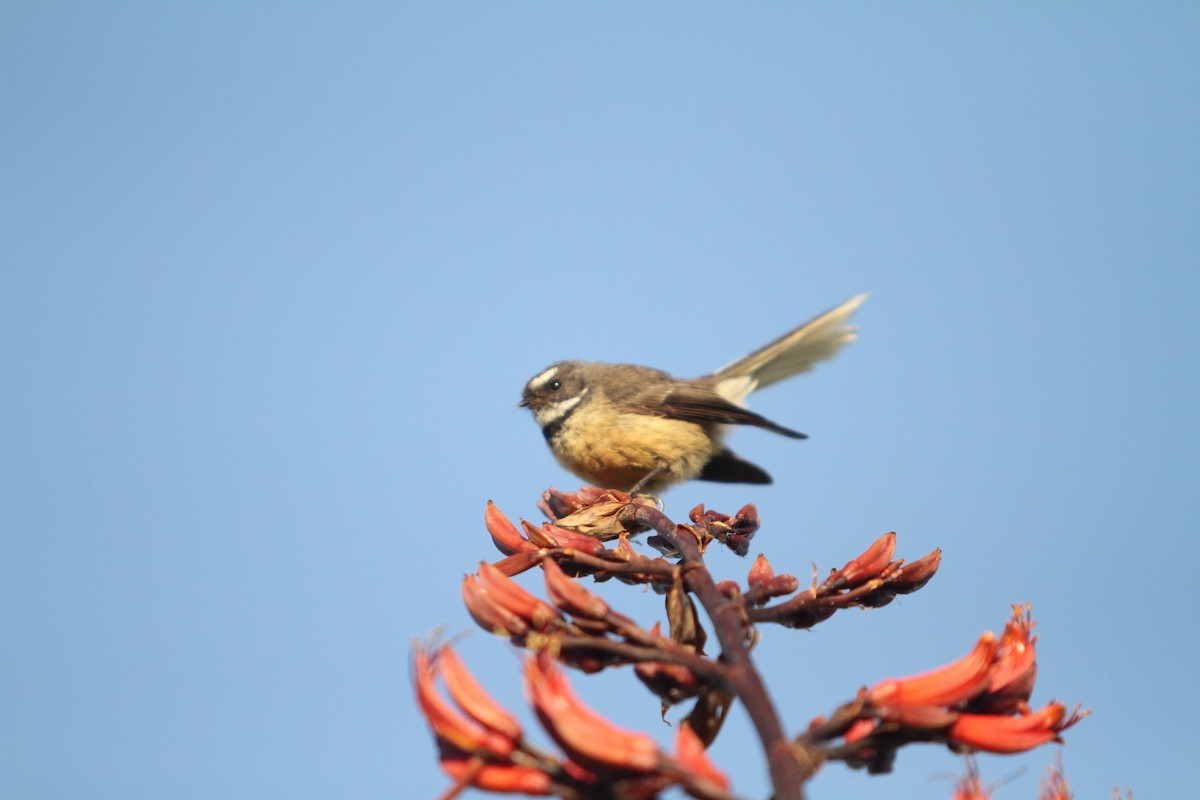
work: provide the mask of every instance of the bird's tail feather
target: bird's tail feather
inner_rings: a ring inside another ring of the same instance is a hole
[[[738,402],[751,392],[792,376],[810,370],[816,363],[833,357],[843,346],[857,338],[857,326],[845,324],[866,298],[866,294],[860,294],[807,322],[755,351],[724,366],[709,376],[717,384],[717,391]]]

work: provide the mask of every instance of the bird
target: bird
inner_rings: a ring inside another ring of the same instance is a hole
[[[831,358],[857,337],[857,327],[846,323],[867,296],[862,293],[707,375],[692,379],[680,379],[658,369],[625,363],[561,361],[552,364],[526,382],[518,406],[530,409],[554,457],[566,470],[597,486],[636,493],[658,492],[675,484],[692,479],[728,483],[769,484],[773,480],[764,469],[736,455],[723,443],[731,425],[748,425],[800,440],[808,437],[745,408],[748,394],[812,369],[815,364]]]

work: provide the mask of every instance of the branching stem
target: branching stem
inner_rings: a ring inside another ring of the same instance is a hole
[[[727,678],[731,687],[746,708],[766,753],[776,800],[802,800],[803,770],[794,756],[766,687],[751,658],[745,634],[746,617],[743,609],[720,592],[704,561],[699,542],[690,529],[677,525],[659,510],[644,505],[630,504],[630,516],[638,522],[653,529],[679,552],[684,570],[685,584],[705,608],[722,648],[721,658],[729,667]]]

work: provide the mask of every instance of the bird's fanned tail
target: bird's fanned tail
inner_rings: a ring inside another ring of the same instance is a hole
[[[868,295],[860,294],[807,322],[755,351],[724,366],[709,376],[719,393],[737,402],[753,391],[809,370],[818,362],[832,358],[843,346],[857,338],[857,326],[845,324]]]

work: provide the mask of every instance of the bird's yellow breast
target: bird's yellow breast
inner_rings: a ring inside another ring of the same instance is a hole
[[[696,477],[710,459],[718,445],[714,438],[720,436],[716,426],[705,427],[691,422],[620,411],[616,406],[605,402],[592,403],[579,408],[566,422],[552,444],[554,455],[563,466],[585,480],[605,487],[626,489],[660,466],[664,468],[662,476],[646,488],[660,488],[668,484]]]

